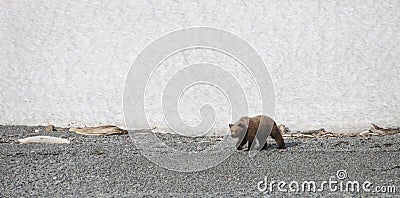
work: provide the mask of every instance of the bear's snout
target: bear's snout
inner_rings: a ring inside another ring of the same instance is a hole
[[[233,132],[232,134],[231,132],[231,137],[234,138],[235,138],[239,137],[239,133],[237,133]]]

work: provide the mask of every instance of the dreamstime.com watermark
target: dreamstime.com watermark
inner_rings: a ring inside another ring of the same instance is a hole
[[[310,180],[298,181],[289,181],[291,182],[271,180],[266,176],[263,180],[258,182],[258,186],[257,187],[259,191],[264,193],[271,192],[320,192],[324,191],[337,192],[360,192],[383,193],[396,193],[396,186],[392,185],[381,186],[379,185],[375,185],[371,182],[367,180],[363,181],[346,180],[348,177],[346,170],[338,170],[335,176],[330,176],[328,180],[325,180],[318,182]]]

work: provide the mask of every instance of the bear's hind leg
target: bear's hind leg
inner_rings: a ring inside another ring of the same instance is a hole
[[[266,150],[267,148],[267,138],[263,136],[264,137],[260,137],[259,136],[258,141],[260,145],[261,150]]]

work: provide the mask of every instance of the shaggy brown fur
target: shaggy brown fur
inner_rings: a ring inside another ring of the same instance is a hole
[[[233,124],[229,124],[231,132],[231,136],[234,138],[238,138],[239,140],[236,145],[238,150],[241,150],[246,143],[248,143],[248,148],[250,151],[254,138],[257,136],[258,141],[263,150],[267,147],[266,140],[267,142],[267,137],[270,131],[271,137],[275,140],[278,146],[278,149],[285,149],[285,144],[281,134],[274,120],[267,116],[259,115],[255,117],[244,117],[240,118],[237,122]]]

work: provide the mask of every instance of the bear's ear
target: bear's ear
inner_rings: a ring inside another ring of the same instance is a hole
[[[234,124],[229,124],[229,128],[231,128],[233,125]]]

